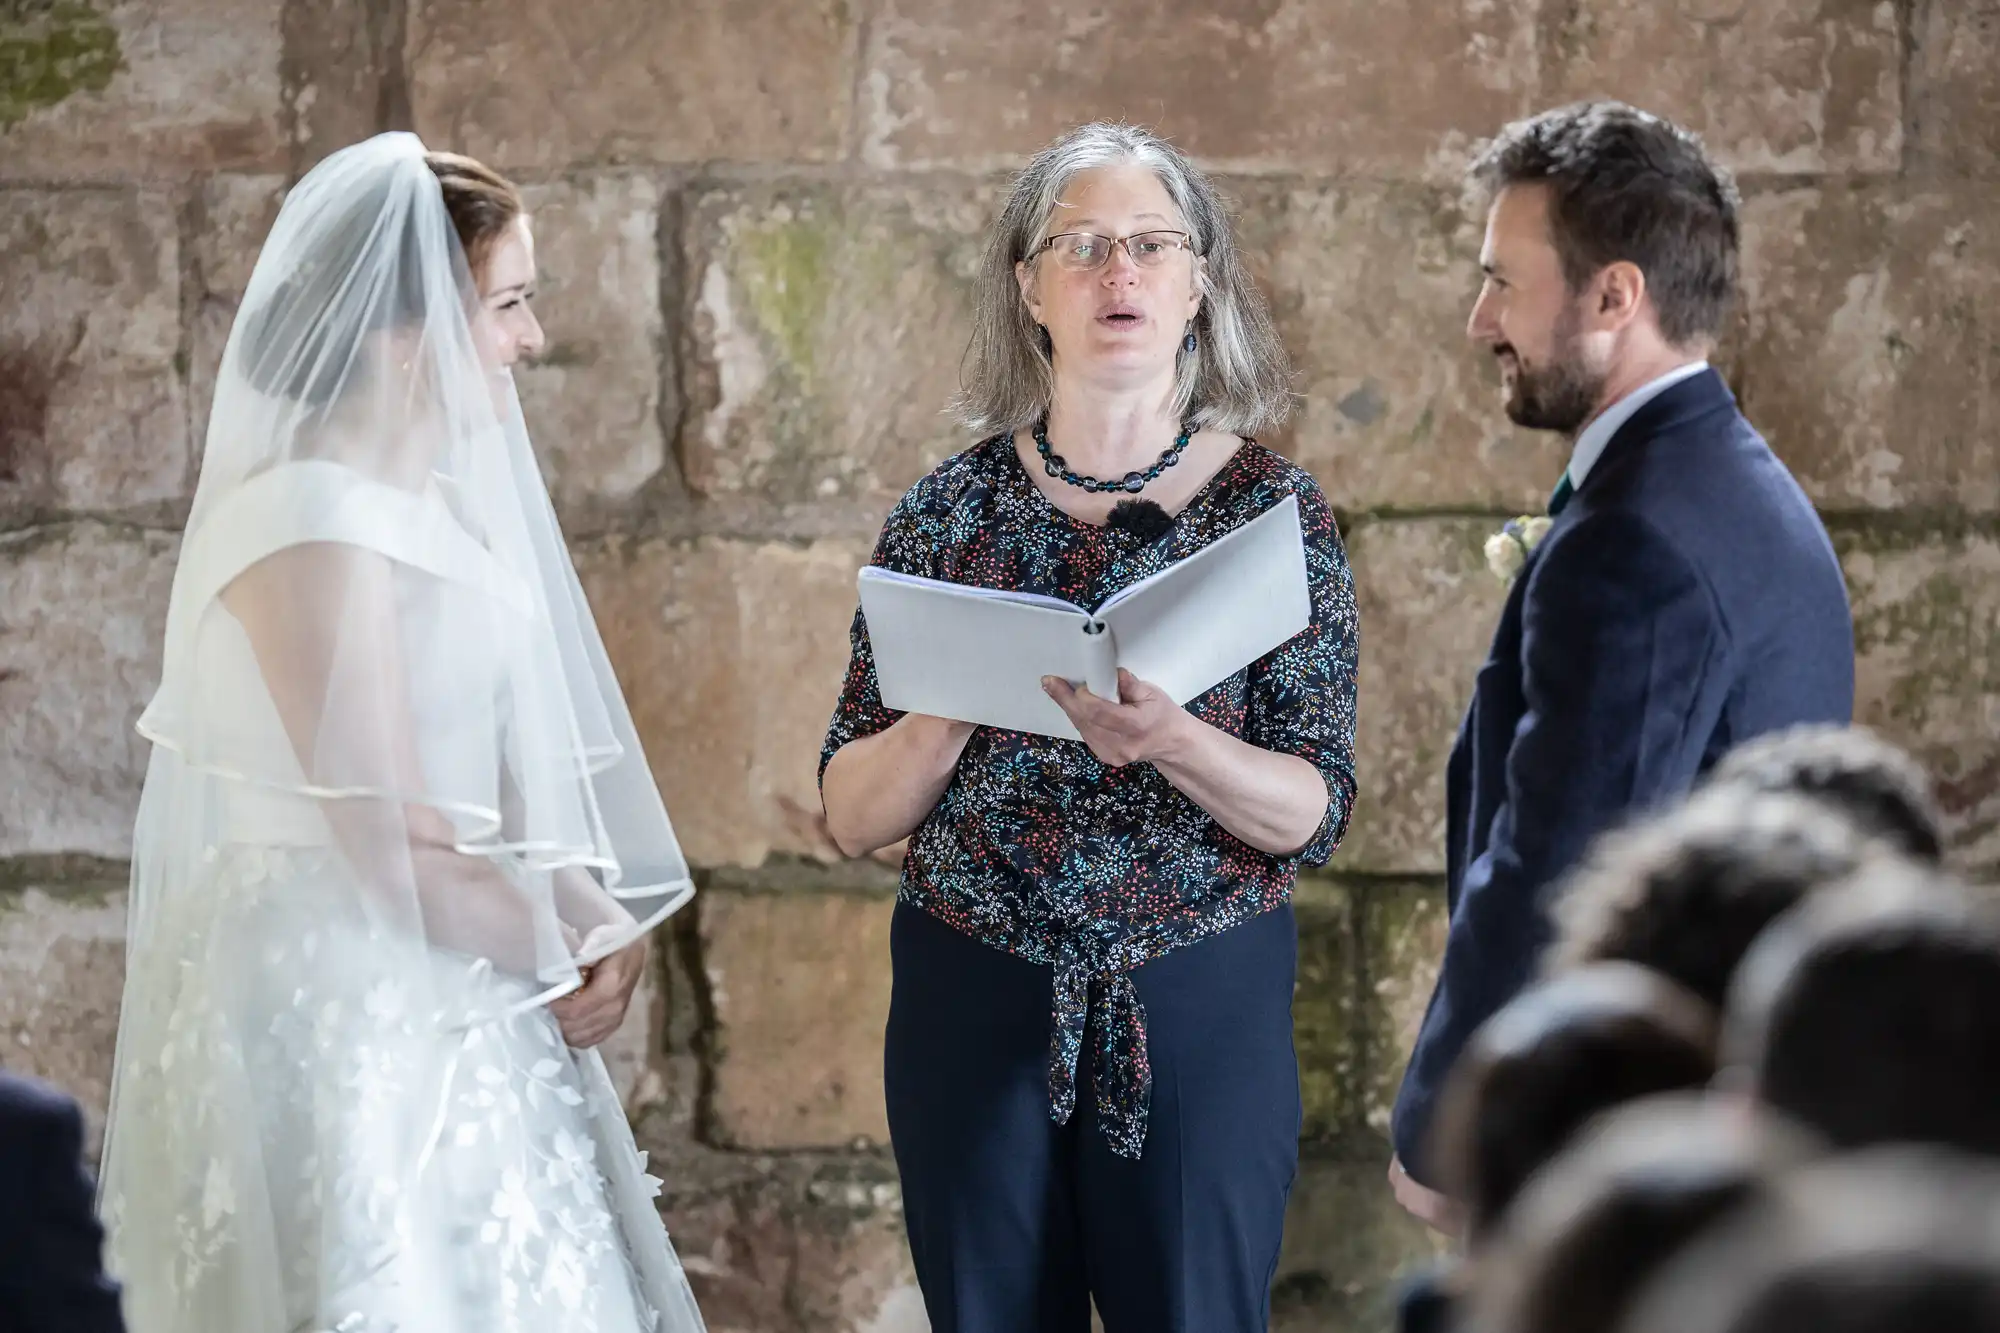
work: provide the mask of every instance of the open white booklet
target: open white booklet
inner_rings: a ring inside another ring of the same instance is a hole
[[[1115,700],[1120,667],[1185,704],[1293,637],[1310,624],[1310,600],[1297,498],[1292,496],[1187,558],[1121,590],[1092,612],[1056,598],[950,583],[867,566],[857,578],[882,701],[889,708],[1068,739],[1080,738],[1068,718],[1040,687],[1043,676],[1059,677]]]

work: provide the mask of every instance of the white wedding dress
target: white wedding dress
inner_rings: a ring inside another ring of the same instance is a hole
[[[127,1011],[121,1033],[115,1116],[103,1171],[103,1210],[134,1333],[685,1333],[703,1326],[653,1202],[656,1193],[599,1054],[568,1050],[538,984],[499,975],[485,959],[383,937],[314,797],[212,772],[159,789],[201,792],[200,809],[141,812],[203,833],[192,891],[166,895],[133,948],[127,994],[146,997],[145,1012]],[[245,488],[246,497],[212,519],[184,558],[184,579],[222,581],[265,555],[251,511],[285,507],[279,490],[332,493],[380,531],[347,536],[395,545],[398,533],[455,528],[435,491],[412,497],[327,464],[292,464]],[[200,712],[228,720],[227,750],[267,773],[295,763],[270,690],[244,633],[224,614],[208,618],[193,649]],[[407,642],[467,632],[462,613],[478,615],[483,553],[468,540],[424,556],[443,577],[411,582],[399,614]],[[451,714],[482,715],[506,654],[484,654],[488,680],[466,680],[468,658],[412,655],[452,663],[450,673],[411,670],[411,708],[433,727]],[[162,740],[154,763],[188,767],[190,758]]]
[[[385,134],[329,155],[289,190],[247,286],[216,376],[201,469],[168,607],[160,683],[138,726],[153,746],[134,833],[126,979],[100,1189],[110,1261],[133,1333],[700,1333],[702,1321],[656,1210],[651,1182],[599,1055],[568,1050],[548,1004],[585,984],[592,963],[635,943],[691,898],[693,882],[563,541],[484,295],[452,221],[433,161],[413,134]]]

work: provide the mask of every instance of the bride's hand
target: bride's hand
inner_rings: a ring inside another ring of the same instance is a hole
[[[567,1044],[576,1049],[588,1049],[601,1043],[615,1032],[623,1020],[644,969],[647,941],[642,938],[584,968],[584,984],[577,990],[555,1001],[551,1006]],[[597,927],[572,946],[573,952],[584,957],[607,940],[618,937],[627,927],[607,925]],[[565,939],[575,936],[574,930],[565,923]]]

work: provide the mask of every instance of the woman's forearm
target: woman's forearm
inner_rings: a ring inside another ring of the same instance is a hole
[[[834,756],[824,772],[822,792],[829,834],[843,853],[858,858],[912,835],[938,804],[955,773],[959,758],[975,729],[974,725],[910,713],[879,733],[845,744]]]
[[[339,850],[354,873],[372,923],[393,937],[418,938],[428,945],[490,960],[498,970],[532,977],[540,960],[535,915],[531,901],[490,858],[460,851],[451,821],[434,807],[383,800],[331,799],[321,802]]]
[[[1297,756],[1265,750],[1231,736],[1187,714],[1166,751],[1152,761],[1166,779],[1240,841],[1267,854],[1283,856],[1297,852],[1310,842],[1323,820],[1331,797],[1324,777],[1310,762]]]
[[[552,875],[552,891],[557,912],[561,919],[585,936],[594,928],[607,925],[626,926],[637,925],[636,919],[625,904],[603,887],[594,875],[581,866],[570,865],[556,868]]]

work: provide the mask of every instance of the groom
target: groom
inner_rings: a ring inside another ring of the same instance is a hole
[[[1705,359],[1723,329],[1738,271],[1737,193],[1690,133],[1619,103],[1595,103],[1558,109],[1507,127],[1473,169],[1491,202],[1480,263],[1485,276],[1467,331],[1498,360],[1508,417],[1525,428],[1561,432],[1574,451],[1548,505],[1554,523],[1516,577],[1447,768],[1447,875],[1450,922],[1442,970],[1394,1107],[1392,1182],[1403,1205],[1442,1227],[1449,1220],[1427,1141],[1441,1085],[1472,1032],[1529,982],[1550,932],[1545,910],[1549,888],[1607,826],[1683,792],[1729,748],[1757,734],[1805,722],[1848,722],[1854,694],[1854,636],[1842,573],[1826,533],[1794,478],[1740,413],[1729,389]]]

